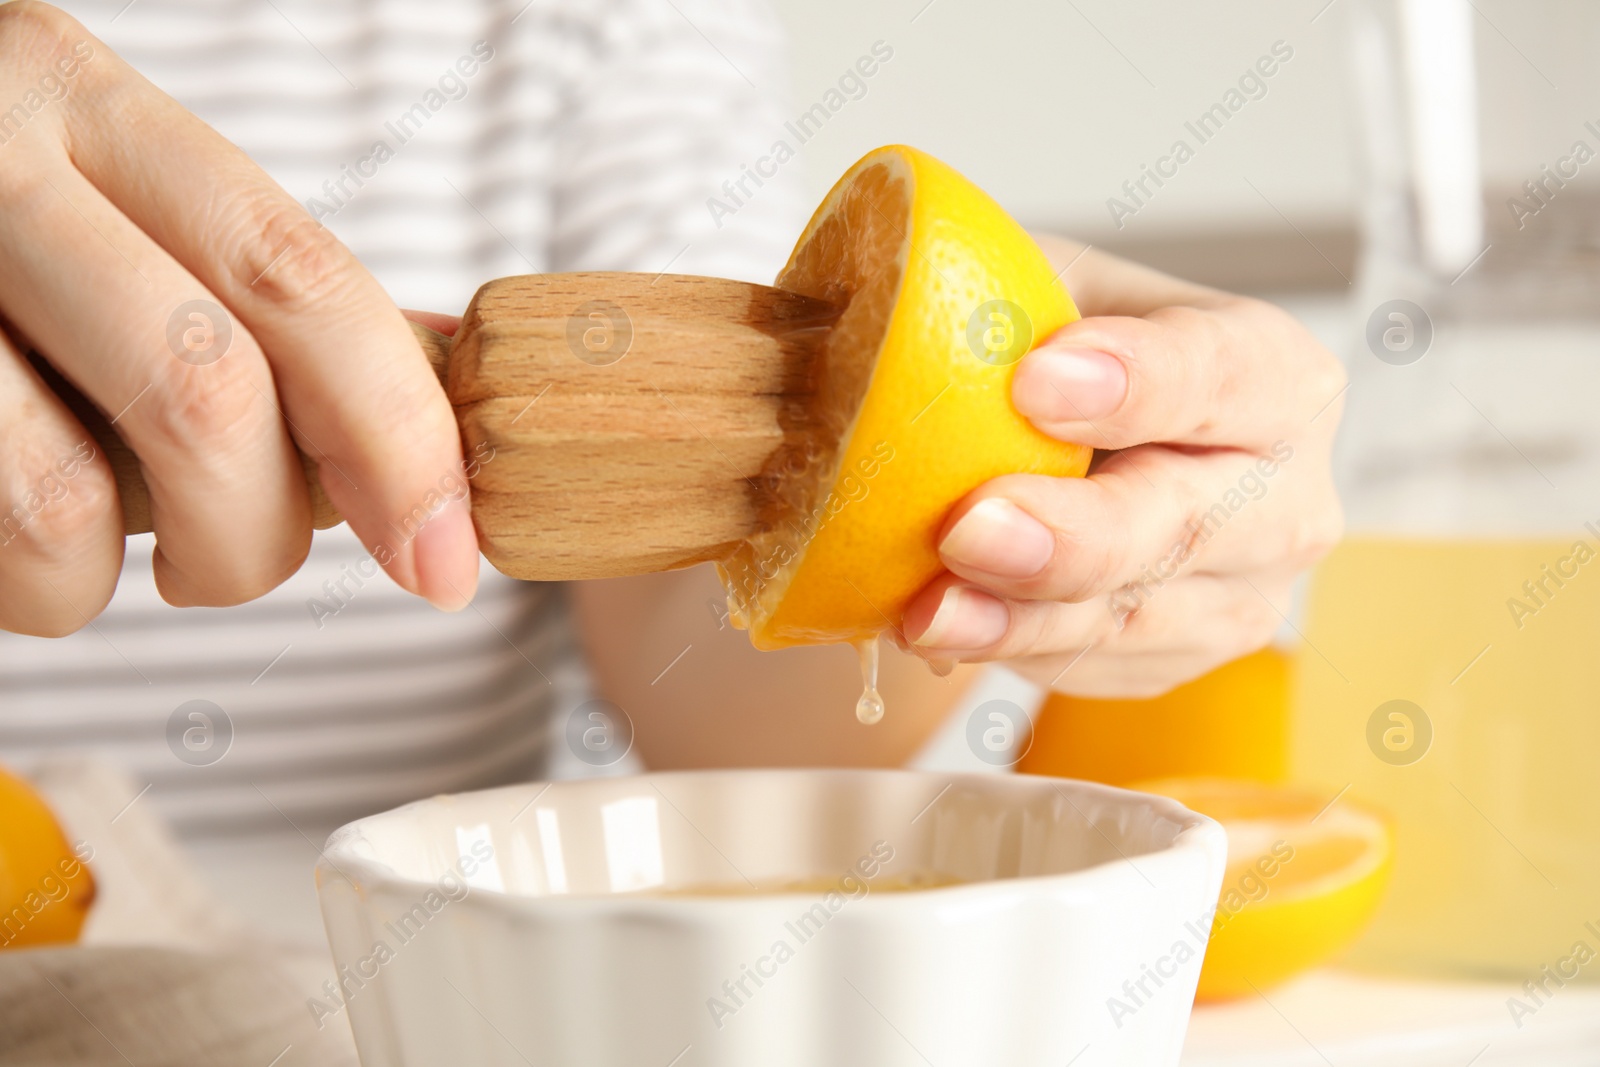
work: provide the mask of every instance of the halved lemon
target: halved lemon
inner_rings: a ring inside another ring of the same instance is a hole
[[[816,211],[775,284],[782,288],[832,301],[846,308],[828,337],[816,371],[813,407],[802,442],[785,456],[775,477],[764,529],[721,565],[734,617],[759,648],[865,639],[899,625],[908,600],[942,570],[934,539],[951,506],[983,482],[1006,472],[1082,476],[1093,450],[1047,438],[1013,410],[1009,394],[1016,361],[1038,342],[1080,316],[1039,246],[993,200],[954,170],[914,148],[890,145],[867,154],[842,177]]]
[[[1392,830],[1387,819],[1347,798],[1299,787],[1217,778],[1173,778],[1134,784],[1131,788],[1167,796],[1219,821],[1229,833],[1228,862],[1197,991],[1197,1000],[1223,1000],[1263,991],[1327,960],[1354,941],[1369,922],[1388,882],[1394,853]]]
[[[1157,697],[1145,699],[1107,699],[1050,693],[1035,718],[1030,745],[1016,767],[1017,772],[1084,779],[1118,785],[1143,779],[1205,776],[1280,781],[1287,776],[1289,696],[1292,661],[1286,653],[1270,646],[1229,663]]]
[[[0,949],[76,942],[95,895],[95,884],[87,866],[72,849],[49,807],[27,782],[0,769]]]

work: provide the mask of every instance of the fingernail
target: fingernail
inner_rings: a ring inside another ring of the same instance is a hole
[[[1028,578],[1042,571],[1053,555],[1055,540],[1049,529],[1018,506],[1003,498],[991,497],[981,501],[968,510],[949,532],[938,548],[947,565],[977,570],[1005,578]]]
[[[479,553],[477,538],[468,507],[463,503],[453,502],[425,521],[413,540],[414,564],[418,587],[415,591],[441,610],[452,612],[464,609],[475,593],[478,579]]]
[[[1090,421],[1113,414],[1125,399],[1128,385],[1126,369],[1120,360],[1106,352],[1083,348],[1055,348],[1046,346],[1028,355],[1019,366],[1013,382],[1013,403],[1019,412],[1030,419],[1051,422]]]
[[[913,639],[913,643],[924,648],[979,650],[995,645],[1005,636],[1010,624],[1009,610],[1003,601],[989,594],[968,586],[952,585],[945,592],[937,609],[925,630]]]

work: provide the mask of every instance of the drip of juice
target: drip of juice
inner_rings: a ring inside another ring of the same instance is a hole
[[[875,635],[854,642],[859,658],[863,683],[863,692],[856,705],[856,716],[859,722],[865,725],[874,725],[882,719],[885,709],[884,702],[877,688],[879,661],[879,640]]]

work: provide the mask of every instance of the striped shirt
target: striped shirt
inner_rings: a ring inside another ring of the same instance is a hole
[[[707,203],[781,132],[782,47],[775,19],[761,0],[66,0],[61,4],[118,54],[243,149],[352,248],[401,306],[459,313],[479,283],[497,276],[555,270],[667,270],[770,281],[800,224],[794,174],[767,182],[730,217],[713,217]],[[109,608],[91,627],[59,641],[0,634],[0,762],[21,763],[60,750],[100,753],[132,769],[178,826],[197,832],[292,820],[318,827],[420,796],[546,773],[562,746],[563,722],[589,695],[560,586],[512,582],[486,568],[480,594],[468,611],[444,616],[371,573],[360,544],[344,527],[318,534],[306,565],[276,592],[230,609],[171,609],[155,593],[149,535],[131,539],[122,582]]]

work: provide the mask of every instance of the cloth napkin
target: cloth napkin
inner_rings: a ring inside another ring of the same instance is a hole
[[[335,974],[326,953],[278,942],[253,932],[217,901],[170,832],[141,797],[141,785],[109,766],[77,758],[42,763],[27,775],[52,807],[71,841],[87,843],[98,894],[78,945],[0,951],[0,1065],[75,1067],[358,1067],[348,1024],[342,1015],[319,1022],[307,1004]]]

